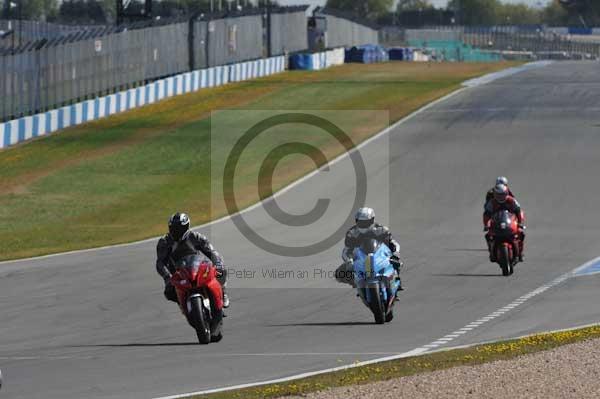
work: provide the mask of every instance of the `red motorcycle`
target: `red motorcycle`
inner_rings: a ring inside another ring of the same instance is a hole
[[[188,322],[195,330],[200,344],[206,344],[220,341],[222,337],[223,305],[223,295],[222,288],[217,278],[217,270],[210,262],[200,255],[189,255],[180,260],[175,266],[176,271],[171,278],[171,283],[175,287],[180,307]]]
[[[503,276],[508,276],[514,273],[514,266],[518,263],[521,237],[521,232],[519,229],[517,216],[506,210],[502,210],[495,213],[491,219],[488,234],[491,244],[490,249],[495,254],[494,258],[501,268]]]

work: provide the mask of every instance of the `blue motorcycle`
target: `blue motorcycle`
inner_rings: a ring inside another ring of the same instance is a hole
[[[393,320],[393,306],[396,299],[396,294],[400,287],[400,282],[397,270],[402,264],[396,259],[392,258],[392,253],[388,246],[374,239],[365,239],[360,247],[354,249],[354,279],[357,290],[357,294],[363,302],[372,312],[374,316],[376,324],[382,324]]]

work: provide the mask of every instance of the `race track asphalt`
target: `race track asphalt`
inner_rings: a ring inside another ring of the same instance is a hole
[[[161,281],[154,271],[154,242],[17,262],[0,263],[0,368],[5,379],[0,398],[149,398],[276,378],[409,351],[431,342],[494,311],[600,254],[600,64],[560,62],[468,89],[424,111],[360,149],[368,174],[368,201],[401,242],[406,269],[403,275],[406,288],[390,325],[372,325],[372,317],[350,288],[336,285],[329,278],[315,275],[315,270],[332,271],[338,265],[341,242],[319,254],[303,257],[281,257],[252,245],[228,219],[204,229],[232,268],[258,272],[254,279],[231,277],[232,306],[227,316],[223,342],[206,346],[196,345],[194,331],[185,323],[176,306],[163,300]],[[599,275],[572,278],[452,342],[463,344],[600,321]],[[324,218],[307,228],[289,227],[272,220],[260,206],[243,215],[259,234],[287,245],[308,244],[332,232],[351,210],[354,193],[354,172],[347,158],[288,190],[276,199],[281,208],[297,215],[311,209],[318,197],[332,199]],[[510,278],[501,277],[499,267],[488,262],[482,237],[481,218],[483,196],[497,175],[506,175],[528,216],[527,258]],[[262,279],[262,272],[273,269],[307,271],[308,279]]]

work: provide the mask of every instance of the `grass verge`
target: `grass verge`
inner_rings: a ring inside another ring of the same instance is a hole
[[[443,351],[416,357],[412,357],[365,366],[356,367],[341,371],[324,374],[279,384],[274,384],[232,391],[189,397],[196,399],[224,399],[239,398],[250,399],[275,398],[284,396],[299,395],[320,391],[330,388],[370,383],[459,366],[470,366],[500,360],[504,360],[555,348],[559,346],[596,338],[600,338],[600,325],[552,333],[540,334],[512,340],[480,345],[468,348]]]
[[[223,205],[211,203],[211,162],[227,154],[211,153],[211,112],[224,109],[276,110],[385,110],[392,123],[424,105],[458,88],[462,81],[514,65],[514,63],[482,64],[459,64],[386,63],[374,65],[345,65],[320,72],[289,72],[258,80],[233,84],[173,98],[123,114],[68,129],[62,132],[0,151],[0,261],[132,241],[163,234],[167,216],[176,210],[187,210],[196,225],[223,215],[226,211]],[[240,162],[238,168],[247,172],[235,188],[240,208],[246,207],[259,199],[255,178],[265,154],[258,151]],[[274,189],[283,187],[314,169],[315,165],[305,157],[289,157],[278,166]],[[281,142],[297,141],[315,145],[331,160],[345,149],[318,138],[310,132],[296,129],[269,136]],[[347,122],[345,128],[354,143],[358,143],[385,127],[359,118]],[[215,136],[224,142],[233,140],[226,129]]]

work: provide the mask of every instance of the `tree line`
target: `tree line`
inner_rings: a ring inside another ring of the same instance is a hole
[[[545,24],[553,26],[600,26],[600,0],[551,0],[543,7],[532,7],[525,4],[504,3],[499,0],[450,0],[446,8],[435,8],[429,0],[400,0],[393,10],[394,0],[327,0],[327,7],[350,12],[381,25],[419,26],[456,24],[473,26],[500,25],[530,25]],[[2,19],[27,19],[72,24],[106,24],[113,23],[115,19],[115,0],[3,0]],[[153,15],[165,17],[183,16],[210,10],[211,0],[162,0],[153,2]],[[246,6],[264,5],[267,0],[241,1],[214,0],[212,5],[221,4],[225,7],[238,4]],[[142,7],[142,0],[132,0],[129,7],[133,9]],[[271,0],[272,5],[276,5],[277,1]]]
[[[327,7],[350,11],[383,25],[419,26],[430,25],[445,25],[456,24],[472,26],[507,25],[539,25],[544,24],[552,26],[600,26],[600,0],[549,0],[544,7],[532,7],[526,4],[504,3],[499,0],[450,0],[446,8],[435,8],[429,0],[400,0],[393,11],[393,0],[327,0]]]
[[[3,4],[0,16],[3,19],[39,20],[64,24],[113,24],[116,19],[116,0],[0,0],[0,4]],[[154,17],[172,17],[187,16],[211,10],[211,4],[216,9],[221,6],[224,11],[238,7],[251,8],[259,5],[264,6],[266,0],[212,0],[155,0],[152,5]],[[133,0],[128,3],[127,10],[132,13],[142,9],[144,0]],[[277,0],[270,0],[271,6],[278,6]]]

